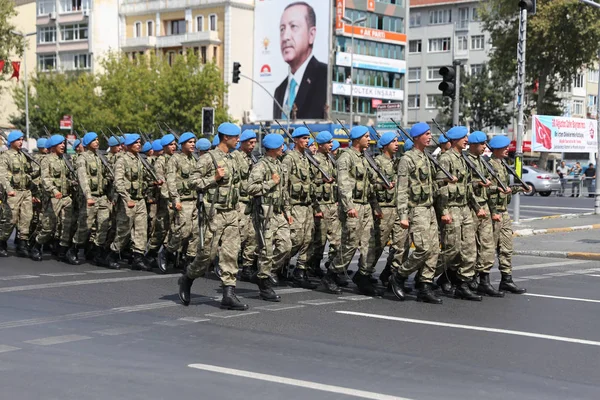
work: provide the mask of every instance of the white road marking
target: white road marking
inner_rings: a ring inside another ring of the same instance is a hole
[[[560,266],[576,265],[580,264],[589,263],[592,261],[582,260],[562,260],[564,261],[553,262],[534,264],[515,266],[513,266],[513,270],[521,270],[536,269]],[[573,271],[568,271],[571,272]]]
[[[573,270],[567,271],[573,274],[589,274],[593,272],[595,272],[589,269],[584,269],[580,270]]]
[[[19,275],[15,276],[12,276],[0,277],[0,281],[6,281],[15,280],[26,279],[39,278],[39,276],[35,275]]]
[[[243,311],[222,311],[224,312],[220,312],[208,314],[205,315],[207,316],[226,319],[231,318],[249,315],[257,314],[261,313],[257,311],[253,312]]]
[[[600,300],[590,299],[578,298],[570,297],[558,296],[548,295],[529,293],[522,294],[526,296],[537,297],[555,299],[563,300],[576,301],[583,302],[600,303]]]
[[[340,300],[320,299],[314,299],[310,300],[306,300],[297,302],[301,304],[314,305],[323,305],[340,303],[344,303],[346,301]]]
[[[122,273],[129,272],[126,270],[118,270],[108,269],[104,269],[102,270],[91,270],[85,271],[86,273],[97,274],[107,274]]]
[[[600,346],[600,342],[590,340],[566,337],[529,332],[494,328],[484,327],[479,326],[448,323],[443,322],[422,320],[390,316],[349,311],[336,311],[336,313],[355,316],[409,323],[445,327],[458,329],[479,331],[511,335],[528,337],[572,343],[596,346]]]
[[[271,306],[254,307],[254,309],[256,309],[268,311],[280,311],[292,309],[302,308],[306,307],[303,305],[269,305]]]
[[[184,318],[179,318],[180,321],[184,321],[192,323],[196,323],[208,321],[210,320],[206,318],[194,317],[182,317]]]
[[[533,275],[529,276],[522,276],[519,278],[524,279],[528,279],[535,280],[546,279],[551,278],[551,276],[541,275]]]
[[[560,206],[544,206],[524,205],[520,205],[521,208],[525,208],[546,209],[558,209],[577,210],[592,211],[595,209],[591,208],[579,208],[567,206],[562,207]]]
[[[341,300],[358,301],[371,300],[375,297],[360,295],[356,295],[358,296],[342,296],[337,298]]]
[[[41,276],[54,277],[77,276],[82,275],[86,275],[86,273],[80,273],[68,272],[64,272],[62,273],[52,273],[40,274]]]
[[[211,320],[206,318],[190,317],[183,317],[185,318],[180,318],[176,320],[168,320],[156,322],[153,323],[157,325],[171,326],[173,327],[186,325],[201,322],[207,321]]]
[[[20,350],[20,348],[6,345],[0,345],[0,353],[8,352],[13,351]]]
[[[345,395],[355,397],[376,400],[410,400],[410,399],[378,393],[325,384],[309,381],[288,378],[280,376],[257,373],[249,371],[221,367],[212,365],[202,364],[190,364],[188,367],[200,370],[229,375],[269,382],[308,389],[318,390],[320,391]]]
[[[108,329],[92,332],[99,335],[108,336],[114,336],[126,334],[135,333],[146,331],[150,329],[149,327],[133,326],[128,327],[110,328]]]
[[[62,336],[57,336],[44,338],[33,340],[25,341],[25,343],[44,346],[53,345],[78,341],[89,339],[93,339],[89,336],[75,335],[64,335]]]
[[[543,275],[546,275],[556,277],[568,276],[572,276],[572,274],[570,273],[560,272],[557,272],[553,273],[548,273]]]

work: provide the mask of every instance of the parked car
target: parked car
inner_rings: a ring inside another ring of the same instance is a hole
[[[545,197],[550,195],[553,192],[558,192],[560,189],[560,182],[558,174],[549,172],[542,169],[529,166],[522,166],[522,180],[524,181],[533,188],[531,192],[526,194],[528,196],[533,196],[536,192]]]

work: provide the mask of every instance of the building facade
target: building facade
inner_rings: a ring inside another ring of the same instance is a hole
[[[251,83],[242,79],[239,84],[232,85],[232,65],[234,60],[243,64],[245,73],[252,74],[252,57],[253,41],[252,36],[254,27],[253,0],[176,0],[172,1],[154,0],[143,1],[135,0],[123,0],[119,10],[119,39],[121,50],[131,55],[154,53],[163,56],[170,62],[178,54],[182,54],[191,49],[204,63],[213,62],[223,71],[223,80],[230,85],[226,100],[230,115],[241,121],[245,111],[251,109]]]

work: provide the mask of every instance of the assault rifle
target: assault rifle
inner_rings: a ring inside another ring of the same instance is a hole
[[[331,162],[334,167],[338,166],[337,165],[337,163],[331,152],[327,152],[327,156],[328,158]],[[316,137],[314,134],[314,132],[312,132],[306,122],[303,122],[305,126],[309,131],[312,137],[315,141],[316,143]]]
[[[41,167],[41,164],[36,160],[26,151],[21,151],[21,152],[28,160],[29,161],[34,163],[39,167]],[[0,135],[5,139],[6,143],[8,143],[8,137],[5,133],[4,131],[0,131]]]

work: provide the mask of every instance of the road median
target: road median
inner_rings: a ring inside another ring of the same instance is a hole
[[[600,224],[589,224],[591,225],[586,225],[567,227],[558,227],[542,229],[525,229],[515,230],[513,233],[513,237],[526,237],[530,236],[539,235],[559,233],[565,233],[579,231],[583,231],[600,229]]]

